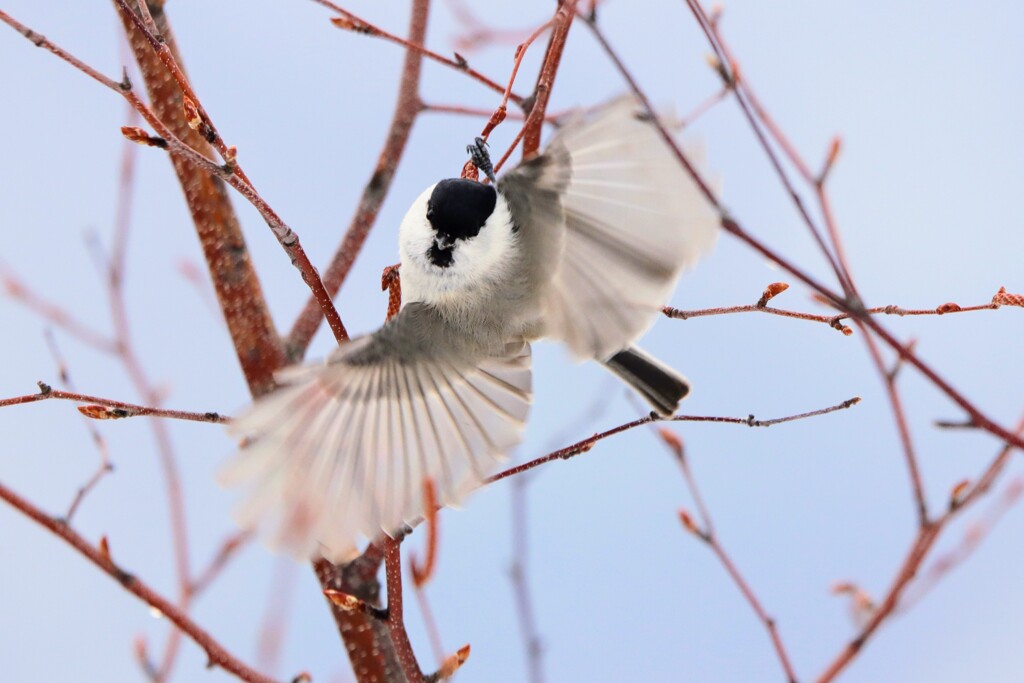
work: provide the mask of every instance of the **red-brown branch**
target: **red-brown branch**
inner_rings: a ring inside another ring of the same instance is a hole
[[[529,683],[543,683],[545,679],[542,659],[543,653],[543,644],[538,631],[537,623],[528,581],[528,566],[529,546],[527,533],[526,496],[529,477],[516,477],[512,483],[512,560],[509,572],[513,589],[520,634],[525,649],[528,678]]]
[[[400,552],[400,541],[387,536],[383,541],[384,557],[387,592],[387,622],[404,675],[409,683],[425,683],[423,674],[416,659],[404,625],[402,578],[402,566]]]
[[[944,528],[957,516],[987,493],[1004,471],[1014,447],[1007,442],[985,468],[975,484],[968,489],[966,493],[952,496],[948,510],[936,519],[921,526],[883,599],[871,613],[871,617],[858,634],[837,655],[822,674],[816,679],[817,683],[830,683],[856,657],[880,626],[896,609],[901,603],[905,590],[918,575],[921,567]],[[1014,435],[1018,437],[1024,435],[1024,417],[1016,425]]]
[[[435,569],[439,530],[437,514],[438,508],[434,483],[428,478],[423,481],[424,496],[423,500],[426,534],[426,551],[423,565],[419,564],[414,553],[410,552],[410,568],[415,588],[422,588],[431,578]]]
[[[84,416],[96,419],[118,419],[143,416],[158,417],[190,421],[223,424],[229,422],[230,418],[215,412],[198,412],[174,410],[138,405],[101,397],[53,389],[44,383],[40,383],[41,392],[22,396],[0,399],[0,408],[48,400],[66,400],[84,404],[77,408]]]
[[[884,384],[897,428],[910,481],[919,527],[925,527],[930,519],[919,464],[909,426],[903,406],[902,398],[897,385],[897,371],[902,361],[898,360],[891,372],[886,366],[876,341],[870,334],[863,335],[873,363]]]
[[[250,668],[229,652],[210,634],[193,621],[186,613],[154,590],[141,580],[120,567],[100,548],[91,544],[64,522],[48,515],[26,499],[0,483],[0,498],[24,515],[57,536],[90,562],[148,605],[157,610],[206,652],[210,666],[218,666],[249,683],[274,683],[274,680]]]
[[[854,317],[850,312],[833,315],[822,315],[770,307],[759,304],[688,310],[683,310],[670,307],[663,308],[663,314],[670,318],[684,320],[692,318],[743,313],[761,313],[823,323],[849,336],[854,330],[841,322]],[[1021,305],[1014,303],[998,303],[1011,301],[1018,296],[1007,293],[1002,287],[989,303],[967,306],[961,306],[953,302],[948,302],[931,309],[909,309],[894,305],[879,306],[864,309],[859,313],[866,315],[919,316],[944,315],[999,309],[1003,305]]]
[[[705,503],[696,480],[689,466],[682,440],[673,432],[667,428],[662,428],[659,432],[660,439],[674,457],[679,465],[686,485],[695,504],[700,518],[700,527],[696,524],[685,510],[680,510],[680,519],[684,527],[707,545],[722,565],[767,632],[771,641],[777,657],[790,683],[796,683],[797,678],[786,649],[781,639],[775,620],[767,613],[753,589],[741,573],[717,537],[710,512]]]
[[[612,428],[528,462],[505,470],[486,479],[484,484],[490,484],[535,468],[554,460],[567,460],[590,450],[597,443],[607,438],[643,425],[662,421],[685,422],[704,422],[743,425],[750,427],[768,427],[784,423],[823,415],[841,410],[847,409],[860,402],[860,397],[854,397],[833,406],[799,414],[765,420],[756,419],[753,414],[745,418],[718,416],[701,416],[679,415],[668,418],[661,418],[653,414]]]
[[[386,31],[328,0],[311,0],[317,4],[324,6],[341,15],[340,19],[331,19],[335,26],[358,33],[381,38],[399,45],[418,56],[426,57],[438,63],[455,70],[464,73],[497,93],[504,93],[504,88],[500,84],[472,68],[464,58],[456,53],[456,59],[447,58],[425,47],[424,41],[412,38],[406,39]],[[512,94],[511,100],[522,107],[525,98]]]
[[[336,295],[350,272],[375,222],[382,204],[387,196],[398,165],[401,160],[421,105],[419,87],[422,68],[422,52],[408,48],[403,64],[397,100],[389,129],[375,168],[362,193],[354,215],[340,243],[323,274],[324,285],[331,296]],[[315,298],[311,298],[302,309],[289,334],[287,345],[289,359],[298,360],[303,356],[318,328],[322,317]],[[424,42],[429,12],[429,1],[418,1],[413,4],[410,19],[408,45],[420,45]],[[340,12],[345,12],[331,3],[319,2]]]
[[[548,103],[565,45],[569,30],[573,22],[577,0],[559,0],[559,5],[551,21],[552,29],[546,53],[539,72],[535,88],[533,92],[529,115],[524,125],[523,144],[523,155],[526,159],[539,151],[541,131]]]

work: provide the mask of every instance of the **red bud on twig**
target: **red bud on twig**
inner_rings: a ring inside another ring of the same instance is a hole
[[[184,117],[188,126],[193,130],[199,130],[203,122],[197,106],[192,99],[185,95],[183,98],[183,107]]]
[[[450,679],[455,673],[467,660],[470,653],[470,645],[466,644],[454,654],[446,657],[436,675],[436,680],[442,681]]]
[[[109,541],[104,534],[100,539],[98,546],[99,554],[109,563],[113,563],[110,551]]]
[[[968,490],[971,483],[969,479],[964,479],[953,486],[951,490],[949,504],[950,509],[954,509],[958,507],[962,504],[964,497]]]
[[[122,408],[115,408],[99,405],[91,404],[77,407],[78,411],[83,415],[92,419],[119,419],[131,417],[136,413]]]
[[[372,35],[377,32],[372,26],[348,17],[334,17],[330,19],[332,24],[339,28],[346,30],[350,30],[357,33]]]
[[[759,308],[764,308],[771,299],[785,291],[790,287],[786,282],[776,282],[768,285],[764,290],[756,305]]]
[[[684,509],[680,508],[678,512],[679,518],[682,524],[686,530],[698,536],[702,536],[703,534],[690,514]]]
[[[822,186],[825,182],[833,167],[837,160],[840,153],[842,144],[840,136],[835,136],[832,140],[821,171],[816,180],[818,187]]]
[[[684,446],[680,437],[674,432],[666,427],[659,428],[659,435],[668,447],[673,451],[677,458],[682,459],[684,456]]]
[[[155,136],[151,136],[142,128],[130,126],[124,126],[120,128],[122,133],[129,141],[148,146],[156,147],[162,149],[167,149],[168,143],[163,138]]]
[[[1005,287],[1001,287],[997,293],[992,299],[992,303],[998,306],[1005,305],[1024,307],[1024,295],[1008,293]]]

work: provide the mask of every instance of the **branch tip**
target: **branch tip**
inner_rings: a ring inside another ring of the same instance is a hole
[[[962,504],[971,485],[971,481],[965,478],[957,483],[953,486],[950,493],[949,506],[950,511],[957,509]]]
[[[676,457],[680,460],[684,458],[684,445],[682,439],[673,431],[667,427],[661,427],[658,431],[659,435],[668,448],[672,450]]]
[[[789,284],[781,281],[769,284],[764,290],[756,305],[757,308],[764,308],[770,300],[790,288]]]
[[[438,534],[437,513],[438,509],[435,486],[432,479],[428,477],[423,480],[423,502],[424,508],[423,513],[426,521],[427,541],[426,558],[423,566],[419,565],[413,553],[410,550],[410,566],[415,588],[420,588],[427,583],[433,574],[436,561],[437,538]]]
[[[98,549],[101,556],[105,561],[112,565],[113,563],[108,539],[106,535],[102,535],[98,544]]]
[[[992,304],[996,307],[1004,305],[1024,307],[1024,295],[1009,293],[1005,287],[1000,287],[999,291],[992,297]]]
[[[699,537],[703,538],[704,534],[698,526],[690,514],[686,509],[680,508],[678,514],[681,523],[687,531]]]
[[[183,112],[186,123],[193,130],[198,131],[202,125],[203,121],[196,104],[189,96],[183,94]]]
[[[823,186],[826,180],[837,160],[840,154],[842,146],[842,140],[840,136],[836,135],[831,142],[821,171],[815,181],[816,184],[819,188]]]
[[[366,35],[376,35],[377,31],[374,27],[353,17],[332,17],[330,20],[333,25],[340,29],[347,30]]]
[[[123,136],[129,140],[138,144],[155,147],[166,150],[169,147],[167,141],[161,137],[149,135],[147,131],[139,127],[131,126],[122,126],[120,130]]]
[[[470,645],[466,644],[455,653],[446,657],[436,674],[430,678],[436,681],[444,681],[450,679],[462,666],[467,660],[470,654]]]

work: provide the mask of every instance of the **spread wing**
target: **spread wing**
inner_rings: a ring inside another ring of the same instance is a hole
[[[560,129],[543,157],[551,157],[549,165],[569,162],[568,184],[560,192],[565,218],[565,242],[563,255],[544,296],[545,335],[564,341],[578,358],[604,360],[630,345],[651,326],[673,291],[681,271],[714,244],[719,218],[648,119],[639,115],[640,109],[632,97],[625,97],[613,101],[588,118],[582,118]],[[687,148],[687,154],[700,168],[701,151]],[[539,180],[560,175],[550,171]],[[523,165],[508,175],[522,174]]]
[[[319,552],[336,561],[351,552],[358,538],[391,533],[423,516],[423,481],[432,478],[440,504],[455,504],[492,472],[496,462],[520,440],[531,396],[530,349],[525,342],[510,343],[497,356],[471,351],[429,306],[412,302],[378,332],[341,346],[324,365],[291,368],[280,375],[282,387],[258,401],[232,424],[231,431],[247,441],[223,474],[224,483],[243,486],[246,495],[238,510],[239,522],[246,528],[257,528],[271,545],[307,557]]]

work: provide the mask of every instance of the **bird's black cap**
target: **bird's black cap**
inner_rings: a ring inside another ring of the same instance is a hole
[[[450,266],[453,258],[452,249],[455,241],[475,237],[493,212],[496,205],[497,196],[495,188],[472,180],[459,178],[443,180],[437,183],[427,203],[427,217],[434,231],[447,238],[450,246],[443,248],[436,245],[431,248],[429,256],[434,264],[443,267]]]
[[[476,236],[483,225],[493,212],[496,205],[497,196],[494,187],[471,180],[459,178],[443,180],[437,183],[427,203],[427,217],[435,231],[448,237],[452,240],[470,238]]]

